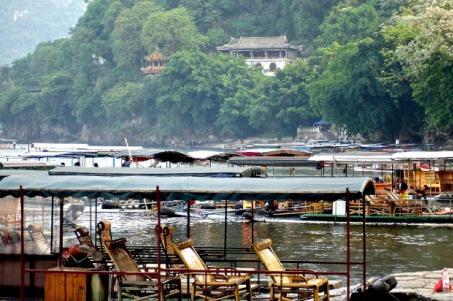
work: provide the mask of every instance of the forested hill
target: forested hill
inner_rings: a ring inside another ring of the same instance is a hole
[[[74,27],[78,19],[85,11],[86,5],[85,0],[0,0],[0,65],[10,64],[13,60],[18,59],[33,51],[38,43],[68,36],[71,27]]]
[[[209,138],[242,138],[250,136],[294,136],[297,125],[309,125],[322,118],[334,123],[335,127],[352,135],[359,134],[370,141],[434,141],[443,142],[453,137],[453,0],[179,0],[92,0],[69,38],[40,44],[32,54],[14,62],[12,67],[2,67],[0,74],[0,135],[24,140],[71,141],[98,143],[120,143],[124,137],[137,144],[161,143],[167,140],[205,140]],[[272,77],[265,77],[259,69],[246,67],[243,59],[216,53],[215,47],[227,43],[231,37],[285,35],[291,43],[301,45],[303,49],[300,59]],[[164,71],[155,77],[146,77],[140,70],[146,65],[145,56],[157,51],[167,58]]]

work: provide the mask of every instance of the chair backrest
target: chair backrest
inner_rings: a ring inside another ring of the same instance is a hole
[[[99,237],[100,237],[101,243],[102,245],[102,241],[107,241],[112,240],[111,229],[111,222],[107,220],[102,220],[104,221],[100,221],[97,225],[97,229]]]
[[[114,240],[111,240],[111,223],[105,220],[98,223],[98,230],[101,238],[101,242],[103,247],[105,251],[112,261],[117,271],[122,272],[141,272],[137,264],[128,250],[126,246],[126,239],[122,238]],[[146,280],[145,276],[141,275],[122,275],[122,278],[127,281],[142,281]]]
[[[30,224],[27,229],[30,236],[35,243],[38,248],[41,252],[42,254],[46,254],[50,251],[50,247],[45,237],[44,236],[43,231],[41,226],[37,224]]]
[[[170,225],[166,225],[164,228],[160,228],[162,227],[156,225],[155,230],[156,235],[160,241],[161,244],[163,249],[167,256],[168,254],[172,255],[176,254],[174,250],[175,249],[171,247],[171,243],[173,243],[173,234],[175,231],[174,227]]]
[[[102,260],[102,256],[101,252],[97,249],[92,240],[90,236],[90,234],[88,228],[84,226],[79,226],[74,231],[80,245],[89,247],[90,251],[89,255],[95,260],[98,261]]]
[[[183,262],[187,269],[192,270],[206,270],[208,269],[206,265],[199,255],[193,247],[193,243],[191,239],[182,242],[177,245],[170,241],[171,246],[178,255]],[[213,275],[201,272],[194,275],[196,281],[201,283],[214,281]]]
[[[94,247],[94,244],[89,234],[89,231],[87,227],[82,226],[75,228],[74,232],[79,242],[79,244],[84,244]]]
[[[278,257],[272,248],[272,241],[269,239],[265,239],[260,241],[253,244],[252,246],[255,252],[260,260],[268,271],[275,272],[284,272],[285,270]],[[272,274],[271,276],[275,284],[286,283],[291,283],[291,276],[285,276],[281,277],[280,274]]]

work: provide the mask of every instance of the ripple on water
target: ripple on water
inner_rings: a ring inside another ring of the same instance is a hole
[[[423,270],[435,270],[447,266],[453,266],[453,258],[450,247],[453,243],[453,236],[450,228],[442,227],[409,227],[369,226],[367,230],[367,268],[370,276],[388,274],[394,272],[409,272]],[[346,246],[346,227],[342,225],[303,223],[297,220],[267,220],[261,223],[255,223],[253,227],[253,234],[251,224],[242,223],[243,219],[228,215],[227,246],[250,246],[252,234],[255,240],[266,238],[272,238],[274,248],[280,258],[301,260],[305,259],[326,261],[345,260]],[[117,238],[125,236],[130,244],[148,244],[155,243],[154,228],[157,222],[155,217],[145,212],[129,213],[124,212],[108,213],[99,212],[98,219],[111,219],[113,236]],[[224,230],[225,226],[223,216],[213,216],[199,218],[191,217],[191,234],[196,246],[223,246]],[[354,260],[362,260],[362,226],[352,226],[351,231],[351,244],[353,248],[351,255]],[[186,238],[186,217],[162,219],[162,224],[172,224],[176,227],[175,239],[179,241]],[[311,268],[321,270],[341,270],[343,267],[333,266],[308,265],[304,268]],[[359,268],[353,268],[353,281],[360,281],[361,273]],[[79,222],[88,227],[90,218],[83,216]]]

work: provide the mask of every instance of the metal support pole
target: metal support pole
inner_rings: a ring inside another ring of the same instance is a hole
[[[347,300],[349,300],[350,296],[350,274],[351,266],[350,268],[351,262],[350,255],[350,201],[349,188],[346,188],[346,203],[347,223],[347,230],[346,249],[346,253],[347,273],[346,271],[347,281],[346,286]]]
[[[90,197],[89,202],[89,232],[91,236],[93,232],[93,228],[92,213],[92,200]]]
[[[363,280],[362,278],[363,284],[363,291],[367,290],[366,289],[366,263],[366,259],[367,255],[366,250],[366,215],[365,204],[366,206],[365,200],[365,196],[362,196],[362,206],[363,210],[362,215],[362,233],[363,253],[363,260],[362,264],[363,272]]]
[[[53,236],[54,230],[54,196],[52,196],[51,199],[51,221],[50,219],[51,224],[50,243],[50,248],[52,254],[53,252],[53,246],[54,234]]]
[[[60,198],[60,221],[59,238],[59,255],[61,256],[63,249],[63,224],[64,202],[64,198]]]
[[[98,202],[98,198],[95,198],[95,210],[94,225],[96,229],[97,221],[97,212],[98,214],[97,208]],[[97,247],[97,235],[98,235],[97,231],[94,231],[94,235],[95,247]]]
[[[251,234],[252,238],[252,244],[254,243],[254,239],[253,235],[254,231],[254,201],[252,201],[252,219],[251,226],[252,236]]]
[[[226,258],[227,248],[227,215],[227,200],[225,200],[225,204],[224,213],[225,213],[224,218],[224,258]]]
[[[161,235],[160,231],[162,231],[161,223],[160,208],[161,203],[160,191],[159,186],[156,186],[156,193],[157,213],[157,224],[158,232],[159,232],[157,236],[157,277],[158,291],[158,295],[157,293],[158,300],[163,300],[161,293],[161,252],[160,245]]]
[[[188,240],[190,237],[190,214],[191,204],[190,206],[191,201],[190,199],[187,203],[187,227],[186,229],[187,233],[186,234]]]
[[[23,301],[25,296],[25,266],[24,245],[24,221],[25,217],[24,210],[24,192],[21,184],[19,191],[20,196],[21,218],[21,222],[20,220],[21,228],[21,245],[20,243],[21,249],[21,257],[20,255],[21,263],[21,281],[20,296],[20,300]]]

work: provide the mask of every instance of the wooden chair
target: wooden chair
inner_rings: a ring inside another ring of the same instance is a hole
[[[42,227],[40,225],[36,224],[30,224],[27,228],[29,234],[31,238],[34,242],[42,254],[46,254],[50,253],[50,246],[47,241],[43,233]]]
[[[277,273],[271,274],[270,291],[270,300],[278,299],[285,300],[292,300],[293,298],[289,297],[289,294],[297,294],[297,299],[302,298],[313,298],[314,301],[323,300],[329,300],[329,288],[328,279],[324,278],[311,278],[305,277],[305,274],[310,274],[314,275],[314,272],[306,270],[300,272],[304,274],[286,274],[281,272],[289,271],[284,268],[271,246],[273,242],[269,239],[265,239],[252,245],[253,248],[258,257],[268,271]],[[320,292],[324,292],[321,296]]]
[[[159,240],[160,245],[163,252],[162,251],[163,256],[164,254],[166,267],[180,267],[177,265],[182,263],[176,253],[172,246],[173,240],[173,235],[175,231],[174,227],[170,225],[167,225],[163,228],[157,225],[156,224],[155,230],[156,236]]]
[[[157,297],[159,290],[162,299],[177,296],[178,300],[181,300],[181,282],[179,277],[171,277],[161,276],[161,286],[158,285],[157,279],[145,274],[131,274],[118,276],[118,299],[125,297],[129,299],[140,300],[148,299]],[[99,232],[104,250],[111,259],[116,270],[120,272],[125,272],[138,273],[142,272],[126,247],[126,239],[122,238],[114,240],[105,240],[112,237],[110,231],[111,225],[109,221],[103,221],[98,223],[97,228]]]
[[[229,299],[240,300],[241,296],[246,296],[247,300],[251,301],[252,296],[250,280],[250,276],[241,276],[235,270],[230,268],[232,274],[228,275],[225,273],[220,274],[218,270],[227,270],[222,268],[213,269],[209,269],[193,247],[191,238],[176,245],[172,242],[169,242],[174,250],[187,268],[194,281],[193,281],[190,292],[192,301],[197,297],[202,298],[205,300],[216,300]]]
[[[77,238],[79,242],[80,246],[85,246],[89,251],[88,253],[91,258],[92,262],[98,263],[105,264],[105,262],[102,253],[97,249],[92,240],[90,236],[88,228],[83,226],[79,226],[74,231]]]

